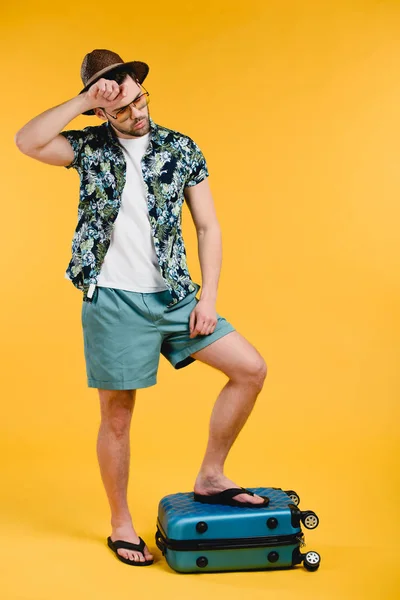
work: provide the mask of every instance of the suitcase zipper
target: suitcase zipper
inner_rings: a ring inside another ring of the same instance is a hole
[[[280,546],[292,544],[299,544],[304,547],[304,534],[300,532],[293,534],[278,536],[265,536],[254,538],[231,538],[223,540],[219,539],[210,539],[202,541],[197,539],[187,540],[177,540],[167,538],[159,525],[157,527],[156,542],[158,547],[162,550],[164,555],[166,549],[184,551],[214,550],[233,549],[241,549],[274,546]]]

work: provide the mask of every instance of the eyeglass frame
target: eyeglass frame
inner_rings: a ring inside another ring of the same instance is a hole
[[[140,83],[136,78],[135,82],[140,85],[139,86],[145,90],[145,92],[141,94],[133,100],[127,105],[123,107],[121,107],[117,110],[117,114],[128,107],[132,104],[137,102],[144,96],[150,97],[149,96],[150,94],[143,85],[144,84]],[[118,120],[118,117],[113,115],[102,109],[105,113],[106,114],[110,116],[116,120]],[[148,103],[147,101],[146,106]]]

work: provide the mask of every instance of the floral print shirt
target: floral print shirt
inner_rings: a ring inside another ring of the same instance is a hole
[[[121,145],[108,121],[99,126],[88,126],[81,130],[68,130],[60,132],[71,143],[74,153],[74,159],[66,168],[75,168],[80,177],[80,189],[78,209],[78,222],[72,239],[72,257],[68,265],[65,276],[71,280],[74,286],[83,291],[83,301],[91,302],[100,269],[110,243],[113,225],[117,217],[126,180],[126,163]],[[183,191],[186,186],[196,185],[209,175],[205,158],[196,143],[186,135],[156,124],[149,115],[150,131],[150,141],[141,162],[143,178],[146,190],[149,217],[155,249],[163,278],[172,298],[167,306],[171,307],[191,292],[200,289],[200,285],[191,280],[186,261],[186,253],[181,228],[181,214],[184,197]]]

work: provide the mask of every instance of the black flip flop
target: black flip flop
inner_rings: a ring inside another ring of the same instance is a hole
[[[256,494],[242,487],[240,488],[230,488],[216,494],[209,495],[205,495],[194,493],[194,499],[195,501],[207,504],[218,504],[250,508],[265,508],[269,503],[269,498],[265,496],[259,496],[264,499],[264,502],[256,504],[234,500],[234,496],[244,493],[254,496]]]
[[[107,539],[107,543],[110,548],[116,555],[119,560],[127,564],[135,566],[145,566],[153,564],[154,560],[150,560],[140,561],[131,560],[120,555],[117,550],[122,548],[129,550],[137,551],[141,552],[144,557],[144,551],[145,543],[141,537],[139,537],[140,543],[138,544],[133,544],[133,543],[121,540],[117,540],[113,542],[109,536]]]

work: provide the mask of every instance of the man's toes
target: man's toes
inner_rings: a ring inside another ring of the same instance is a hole
[[[243,493],[236,496],[235,499],[239,501],[240,502],[247,502],[255,504],[262,504],[264,501],[261,497],[256,495],[252,496],[248,494]]]
[[[259,504],[263,504],[264,503],[264,499],[258,496],[256,496],[252,498],[253,503]]]
[[[143,554],[139,552],[126,549],[118,549],[117,552],[123,557],[132,561],[139,562],[143,562],[146,560],[152,560],[153,558],[146,546],[145,551],[143,556]]]
[[[257,503],[261,504],[264,503],[264,499],[260,496],[255,494],[253,498],[257,500]]]
[[[136,553],[133,551],[125,549],[118,549],[118,554],[119,554],[123,557],[132,561],[137,561],[141,555]]]

